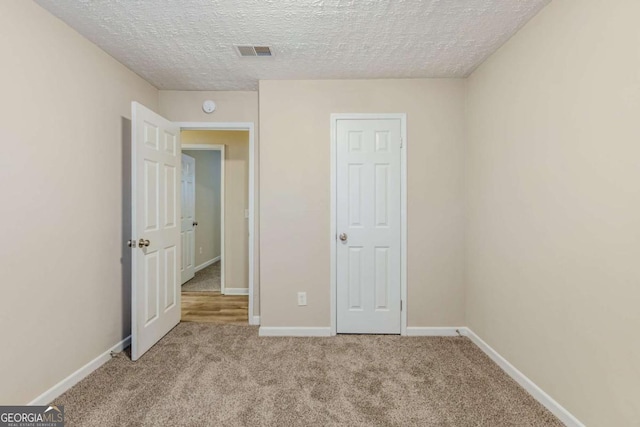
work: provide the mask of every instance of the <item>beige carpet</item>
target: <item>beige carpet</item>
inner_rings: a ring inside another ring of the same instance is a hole
[[[328,338],[258,338],[256,327],[189,323],[181,323],[136,363],[122,352],[54,402],[64,406],[69,426],[421,426],[559,426],[563,425],[505,374],[466,338],[377,336],[353,335]]]
[[[217,291],[221,290],[220,262],[219,261],[195,273],[194,277],[181,286],[182,291],[195,292]]]

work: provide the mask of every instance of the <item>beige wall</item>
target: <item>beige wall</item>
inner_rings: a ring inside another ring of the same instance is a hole
[[[468,84],[467,214],[467,317],[469,326],[501,354],[583,422],[591,426],[637,426],[640,419],[640,345],[637,337],[640,324],[640,192],[640,24],[640,2],[634,0],[607,2],[596,0],[565,0],[552,2],[505,46],[470,77]]]
[[[183,153],[194,158],[195,162],[195,220],[199,223],[195,230],[195,263],[196,267],[221,256],[221,159],[220,151],[192,150],[183,150]]]
[[[254,245],[254,316],[260,315],[260,224],[259,220],[260,204],[259,166],[258,154],[259,146],[258,92],[248,91],[159,91],[159,113],[170,120],[177,121],[206,122],[253,122],[255,127],[254,141],[255,176],[254,183],[255,200],[254,211],[255,232],[253,237]],[[202,102],[210,98],[215,101],[217,105],[216,111],[211,114],[207,114],[202,111]]]
[[[159,95],[159,113],[170,120],[177,121],[208,122],[253,122],[258,130],[258,91],[176,91],[160,90]],[[210,114],[203,112],[202,103],[209,99],[214,100],[216,104],[216,110]]]
[[[130,334],[130,279],[125,267],[131,252],[124,244],[123,217],[127,212],[123,202],[123,188],[129,166],[127,139],[130,135],[130,102],[135,99],[152,108],[157,108],[157,90],[31,1],[9,0],[0,2],[0,50],[3,60],[0,70],[0,140],[4,144],[0,164],[1,199],[0,224],[3,244],[0,253],[2,284],[0,288],[0,404],[26,404]]]
[[[261,275],[261,321],[263,326],[330,326],[330,262],[329,258],[330,210],[330,113],[408,113],[408,308],[409,326],[448,326],[464,324],[462,271],[463,235],[463,197],[462,166],[464,127],[464,80],[421,80],[298,81],[260,81],[261,247],[262,262]],[[308,306],[297,307],[296,296],[297,291],[307,291]]]
[[[248,221],[244,215],[244,210],[248,209],[249,135],[246,131],[184,131],[181,134],[182,144],[202,144],[225,145],[225,158],[224,167],[225,171],[224,194],[225,203],[224,210],[224,223],[225,245],[223,257],[225,288],[248,288],[248,261],[249,257],[248,244]]]

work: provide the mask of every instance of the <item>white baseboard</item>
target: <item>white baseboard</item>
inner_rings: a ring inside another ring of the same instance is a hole
[[[123,340],[104,352],[88,363],[31,401],[27,405],[48,405],[58,397],[75,385],[94,371],[111,359],[111,352],[117,353],[122,351],[130,345],[131,337],[129,336]]]
[[[540,403],[544,406],[568,427],[584,427],[584,425],[573,415],[539,387],[532,381],[497,352],[466,326],[465,328],[459,328],[462,335],[466,336],[486,354],[505,372],[521,386]]]
[[[249,324],[252,325],[260,325],[260,316],[250,316],[249,319]]]
[[[267,327],[261,326],[259,329],[259,336],[272,337],[327,337],[331,336],[331,327]]]
[[[248,288],[225,288],[224,292],[222,293],[225,295],[249,295],[249,291]]]
[[[205,268],[210,266],[219,261],[220,261],[221,257],[219,256],[216,257],[199,265],[194,268],[194,271],[197,272],[204,269]]]
[[[406,336],[457,336],[459,335],[457,331],[460,330],[461,335],[463,327],[406,327]]]

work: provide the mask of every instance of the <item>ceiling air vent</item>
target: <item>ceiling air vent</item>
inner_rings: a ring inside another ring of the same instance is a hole
[[[242,57],[269,57],[273,56],[272,49],[268,46],[254,46],[240,45],[235,47],[238,53]]]

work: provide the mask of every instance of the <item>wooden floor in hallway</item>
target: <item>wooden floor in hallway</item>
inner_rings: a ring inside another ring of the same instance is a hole
[[[236,295],[223,295],[219,292],[182,292],[182,311],[181,322],[197,322],[242,325],[248,325],[248,296]]]

